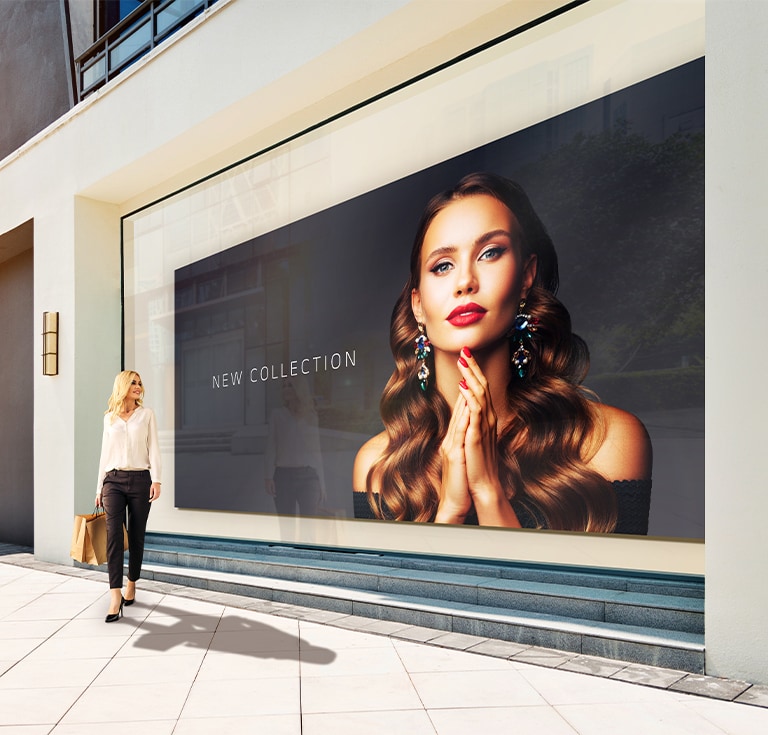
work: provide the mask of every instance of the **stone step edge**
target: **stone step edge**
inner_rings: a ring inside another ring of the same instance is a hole
[[[704,638],[702,634],[665,630],[652,631],[625,625],[577,619],[524,611],[516,611],[459,603],[448,605],[409,596],[359,590],[257,576],[144,563],[142,577],[169,582],[187,578],[190,582],[189,586],[199,586],[191,582],[212,581],[238,589],[261,590],[266,589],[272,592],[288,593],[325,600],[341,600],[354,603],[409,610],[452,617],[462,617],[557,632],[595,636],[625,642],[673,648],[693,652],[704,652]],[[219,589],[215,591],[231,591]]]
[[[378,572],[385,569],[442,574],[478,576],[487,579],[495,579],[529,581],[542,581],[530,578],[537,576],[553,578],[559,581],[543,580],[544,584],[559,584],[607,590],[630,591],[625,586],[654,587],[669,590],[670,596],[687,597],[694,599],[703,599],[704,589],[703,579],[681,579],[657,578],[653,575],[644,576],[631,573],[622,576],[620,569],[612,573],[598,573],[583,569],[541,569],[522,564],[514,567],[507,567],[485,563],[481,560],[451,561],[438,560],[390,558],[377,552],[349,551],[308,550],[290,546],[267,544],[259,542],[247,543],[245,550],[232,548],[227,543],[209,546],[202,541],[188,545],[177,543],[164,543],[153,539],[147,541],[145,549],[172,552],[179,550],[191,553],[204,553],[218,559],[234,558],[271,563],[281,563],[293,566],[359,564],[374,568]],[[506,574],[489,572],[502,569],[507,570]],[[517,573],[508,573],[512,568]]]
[[[680,579],[635,573],[621,574],[620,570],[609,573],[579,568],[565,568],[555,567],[546,569],[523,564],[516,564],[511,567],[485,562],[481,559],[451,560],[391,556],[373,551],[349,551],[325,549],[309,549],[274,543],[209,540],[204,537],[188,537],[154,533],[148,533],[146,548],[173,551],[183,548],[205,553],[222,558],[234,556],[250,559],[278,560],[285,559],[284,563],[293,565],[305,563],[307,559],[327,564],[346,563],[359,563],[372,565],[379,570],[383,568],[474,575],[491,579],[522,579],[534,575],[541,575],[558,579],[575,578],[596,582],[579,586],[626,591],[620,586],[625,584],[648,585],[669,589],[676,588],[693,594],[679,592],[677,596],[687,596],[703,600],[704,580],[688,575]],[[505,576],[499,572],[503,569],[509,571],[514,569],[520,576],[510,573]],[[177,538],[192,542],[187,544],[178,543]],[[228,556],[222,556],[216,552],[224,553]]]
[[[632,587],[663,589],[671,596],[704,599],[704,579],[695,575],[657,575],[629,570],[625,575],[620,569],[598,571],[580,568],[543,567],[516,562],[509,566],[473,558],[449,560],[440,558],[399,556],[395,553],[357,550],[340,550],[307,548],[267,542],[211,539],[204,537],[151,533],[147,535],[146,548],[173,552],[178,549],[191,550],[195,553],[204,552],[216,558],[239,558],[257,561],[283,563],[295,566],[314,564],[362,564],[373,567],[379,572],[382,568],[454,575],[474,575],[488,579],[511,579],[630,592],[642,592]]]
[[[275,567],[281,569],[294,569],[298,566],[320,573],[358,575],[393,578],[412,583],[424,582],[428,584],[458,586],[505,592],[514,592],[563,599],[574,599],[676,611],[700,615],[704,614],[704,601],[700,598],[609,589],[594,587],[482,576],[397,568],[387,568],[387,573],[383,575],[380,568],[356,562],[318,563],[314,560],[304,561],[299,565],[288,561],[255,559],[245,554],[224,557],[209,553],[203,553],[198,549],[188,549],[180,547],[174,551],[145,548],[145,556],[150,559],[152,554],[179,554],[189,557],[248,563]],[[272,577],[265,574],[257,575],[271,579],[289,579],[289,575]],[[373,591],[366,587],[360,586],[352,589]],[[201,565],[196,568],[217,572]],[[307,584],[325,584],[320,581]],[[292,581],[303,582],[295,577]],[[230,572],[234,574],[249,574],[237,572]]]

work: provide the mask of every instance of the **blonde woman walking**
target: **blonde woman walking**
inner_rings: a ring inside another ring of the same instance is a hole
[[[141,378],[135,371],[124,371],[116,376],[105,417],[95,505],[104,507],[107,518],[107,558],[110,592],[110,606],[104,622],[116,622],[122,615],[124,607],[135,602],[135,583],[140,578],[143,556],[145,532],[151,503],[159,497],[161,492],[161,463],[156,421],[153,411],[143,405],[144,390]],[[122,590],[123,580],[123,523],[127,528],[129,543],[129,568],[125,594]]]

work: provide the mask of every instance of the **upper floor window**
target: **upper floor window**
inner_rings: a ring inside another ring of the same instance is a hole
[[[96,0],[95,29],[98,37],[94,44],[75,60],[78,100],[82,99],[119,74],[148,52],[216,2],[218,0]]]
[[[100,38],[142,4],[143,0],[98,0],[96,4],[96,20],[95,27],[96,39]]]

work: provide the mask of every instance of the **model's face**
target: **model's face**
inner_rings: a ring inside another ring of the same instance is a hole
[[[143,392],[143,385],[140,376],[136,374],[134,374],[131,381],[131,384],[128,391],[127,397],[136,400],[141,399]]]
[[[520,302],[531,286],[536,272],[535,255],[521,263],[517,220],[511,211],[500,201],[489,195],[477,195],[451,202],[435,216],[426,233],[421,251],[420,284],[412,293],[412,307],[416,320],[425,324],[427,334],[435,349],[458,353],[465,346],[475,350],[492,346],[507,339]]]
[[[282,396],[284,401],[289,402],[296,399],[297,397],[296,389],[290,380],[285,380],[282,385]]]

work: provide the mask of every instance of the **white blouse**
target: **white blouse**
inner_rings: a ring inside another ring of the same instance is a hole
[[[161,460],[156,421],[153,411],[145,407],[138,407],[126,420],[116,417],[113,422],[110,414],[104,416],[104,427],[97,485],[97,494],[101,492],[103,481],[107,473],[112,470],[149,470],[152,482],[161,483]]]
[[[317,472],[321,487],[324,487],[323,468],[319,431],[316,417],[309,419],[294,416],[287,407],[281,407],[273,410],[270,415],[265,460],[265,479],[273,479],[276,467],[296,468],[308,466],[314,468]]]

